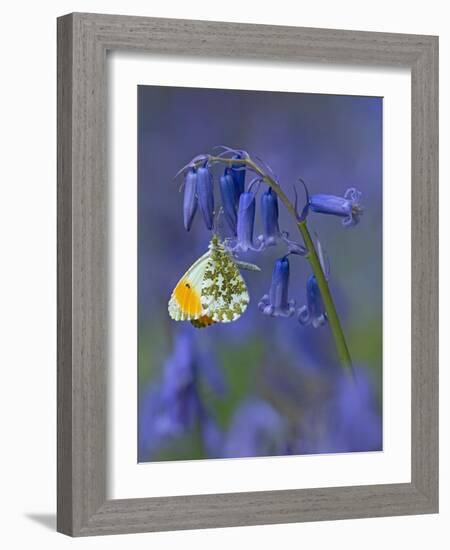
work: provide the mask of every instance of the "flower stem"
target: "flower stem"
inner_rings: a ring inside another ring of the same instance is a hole
[[[337,311],[330,291],[329,286],[313,241],[310,234],[305,220],[300,220],[295,207],[289,199],[277,181],[264,172],[262,168],[250,158],[238,159],[231,159],[224,157],[218,157],[210,156],[210,162],[218,162],[228,164],[242,164],[247,166],[261,178],[278,196],[288,211],[296,220],[298,228],[308,252],[307,257],[318,284],[321,295],[335,343],[339,360],[343,368],[353,375],[353,369],[351,357],[348,348]]]
[[[353,376],[353,369],[350,355],[340,321],[331,294],[327,280],[324,273],[316,250],[305,220],[297,223],[298,228],[302,236],[308,251],[308,259],[318,284],[321,295],[335,343],[339,359],[343,367],[349,371]]]

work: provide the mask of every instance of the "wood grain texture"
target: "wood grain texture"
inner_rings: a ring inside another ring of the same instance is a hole
[[[412,260],[412,325],[411,329],[412,351],[412,477],[415,487],[430,498],[437,510],[438,504],[438,283],[438,43],[436,38],[421,54],[412,67],[412,200],[412,231],[411,238]]]
[[[57,412],[58,437],[57,452],[57,529],[67,533],[72,523],[72,506],[73,496],[71,427],[72,419],[72,386],[71,382],[72,362],[72,294],[71,290],[72,272],[72,233],[71,229],[72,211],[71,175],[72,161],[72,103],[71,99],[72,81],[72,64],[71,60],[72,44],[72,22],[70,17],[58,20],[58,52],[57,63],[58,103],[57,108],[58,114],[57,137],[58,148],[57,163],[57,198],[58,210],[57,231],[58,235],[57,246],[57,276],[58,280],[57,303],[58,322],[57,327],[57,391],[58,395]]]
[[[88,14],[71,14],[58,19],[58,531],[75,536],[324,520],[438,512],[438,207],[438,41],[437,37],[335,30]],[[358,63],[373,66],[381,65],[410,67],[412,76],[412,469],[412,483],[384,485],[121,500],[106,500],[106,462],[108,341],[108,186],[106,170],[106,51],[125,49],[158,54],[240,58],[295,63],[300,61],[339,64]]]

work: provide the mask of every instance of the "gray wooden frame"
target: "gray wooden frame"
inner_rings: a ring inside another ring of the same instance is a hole
[[[438,511],[438,58],[438,37],[349,31],[75,13],[58,18],[58,484],[57,527],[59,531],[74,536],[280,523],[396,515],[433,513]],[[119,500],[108,500],[106,494],[106,430],[108,307],[107,285],[108,213],[108,190],[106,150],[106,51],[124,49],[163,54],[241,58],[410,67],[412,75],[412,483]]]

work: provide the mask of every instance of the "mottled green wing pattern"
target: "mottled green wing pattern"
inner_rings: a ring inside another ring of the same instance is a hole
[[[230,322],[239,318],[246,309],[249,302],[249,296],[245,282],[231,256],[225,249],[218,239],[213,237],[210,247],[211,253],[205,272],[202,285],[201,300],[204,314],[210,317],[216,322]]]

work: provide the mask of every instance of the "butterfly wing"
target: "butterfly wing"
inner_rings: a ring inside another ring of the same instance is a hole
[[[176,321],[190,321],[198,319],[203,316],[203,309],[201,299],[203,279],[210,259],[210,250],[196,261],[181,278],[173,291],[168,306],[169,316]]]
[[[168,308],[170,317],[177,321],[191,321],[195,327],[200,328],[219,322],[224,323],[234,321],[239,318],[246,309],[249,302],[249,296],[245,282],[236,263],[217,238],[213,237],[209,250],[190,267],[177,284],[170,298]]]
[[[233,260],[228,252],[221,246],[212,248],[210,257],[206,263],[201,292],[201,302],[203,310],[203,314],[215,321],[224,323],[234,321],[239,318],[246,309],[249,302],[249,296],[245,282],[236,264]]]

